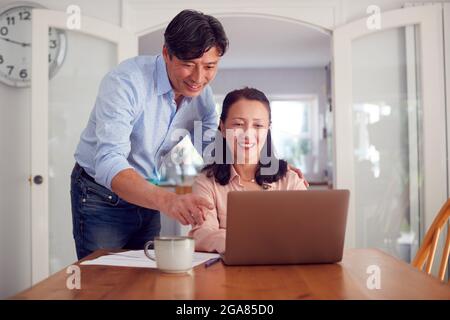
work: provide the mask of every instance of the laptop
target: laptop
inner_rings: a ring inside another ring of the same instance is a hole
[[[259,265],[282,264],[308,264],[335,263],[342,260],[349,196],[349,190],[319,190],[297,191],[232,191],[228,193],[227,206],[226,249],[222,257],[225,265]]]

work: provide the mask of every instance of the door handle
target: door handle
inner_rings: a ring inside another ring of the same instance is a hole
[[[39,185],[43,183],[43,177],[40,175],[36,175],[35,177],[34,175],[33,182],[38,185]]]

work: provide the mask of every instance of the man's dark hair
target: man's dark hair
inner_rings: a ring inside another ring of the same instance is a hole
[[[260,185],[275,182],[286,176],[288,166],[286,161],[278,159],[273,152],[273,148],[270,128],[267,134],[267,138],[265,144],[262,149],[260,158],[255,175],[255,181]],[[214,162],[206,165],[202,170],[209,177],[215,177],[215,179],[219,184],[224,185],[228,184],[231,177],[231,165],[226,160],[231,158],[230,151],[225,138],[220,132],[220,125],[217,133],[216,140],[222,138],[222,150],[215,149],[215,152],[219,152],[220,163]],[[265,105],[269,113],[269,123],[271,119],[270,103],[264,93],[256,89],[245,87],[245,88],[232,91],[227,94],[223,102],[222,110],[220,120],[224,123],[228,116],[229,111],[232,105],[242,99],[253,100],[258,101]],[[278,162],[278,171],[272,175],[263,175],[261,172],[261,168],[267,168],[272,166],[276,162]],[[264,154],[270,157],[270,162],[265,164],[261,163],[261,158]]]
[[[178,59],[185,60],[190,60],[199,58],[207,51],[213,47],[218,49],[220,56],[224,55],[228,47],[228,40],[222,25],[217,19],[213,17],[194,10],[183,10],[173,18],[167,27],[164,34],[165,41],[165,45],[168,50],[170,56],[175,55]]]

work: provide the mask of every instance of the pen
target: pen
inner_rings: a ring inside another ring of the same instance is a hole
[[[221,260],[221,257],[216,257],[218,258],[212,258],[206,261],[205,264],[205,268],[207,268],[219,261]]]

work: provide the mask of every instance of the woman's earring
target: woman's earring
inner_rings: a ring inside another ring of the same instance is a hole
[[[262,186],[264,190],[269,190],[267,189],[271,188],[271,185],[267,183],[263,183]]]

